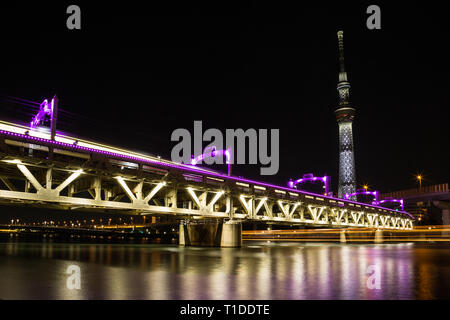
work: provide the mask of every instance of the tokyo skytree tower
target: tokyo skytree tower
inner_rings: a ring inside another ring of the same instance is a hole
[[[338,198],[344,198],[345,194],[355,193],[356,189],[355,163],[353,149],[353,141],[352,124],[356,110],[350,105],[350,84],[347,79],[347,74],[345,70],[344,59],[344,54],[343,31],[338,31],[339,59],[340,64],[339,81],[337,87],[339,95],[339,105],[335,112],[336,117],[339,129],[339,175]],[[352,200],[356,200],[354,196]]]

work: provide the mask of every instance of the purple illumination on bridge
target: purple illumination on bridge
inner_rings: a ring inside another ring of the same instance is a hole
[[[198,156],[194,158],[192,158],[191,163],[194,166],[198,164],[198,163],[206,158],[213,158],[218,155],[220,154],[225,155],[226,159],[226,162],[228,166],[228,174],[230,177],[231,173],[231,152],[229,148],[225,150],[217,150],[215,146],[212,146],[206,149],[205,148],[206,152]],[[207,149],[210,149],[207,151],[206,151]]]
[[[53,117],[53,111],[55,98],[51,99],[50,107],[47,99],[46,99],[40,104],[40,108],[37,114],[32,120],[30,124],[30,128],[33,129],[42,122],[44,121],[46,115]]]
[[[396,199],[389,198],[376,202],[376,205],[380,205],[387,202],[389,203],[390,202],[400,203],[401,207],[401,211],[404,211],[404,200],[402,199]]]
[[[325,191],[325,195],[328,195],[329,183],[329,176],[318,177],[314,177],[313,174],[304,174],[303,177],[297,180],[293,181],[292,179],[288,181],[288,185],[290,188],[294,188],[296,186],[295,185],[309,181],[316,181],[323,182]]]
[[[363,194],[366,195],[372,195],[376,198],[374,198],[374,202],[377,202],[378,200],[379,192],[377,191],[369,191],[363,190],[365,191],[357,191],[353,193],[349,194],[345,194],[344,198],[348,200],[349,199],[354,196]]]
[[[170,163],[163,161],[124,154],[92,148],[82,146],[48,139],[41,138],[19,133],[4,130],[0,130],[0,134],[8,135],[29,141],[38,141],[63,148],[81,150],[88,152],[108,155],[117,158],[145,162],[178,169],[195,172],[201,174],[205,174],[216,177],[230,180],[252,184],[276,189],[291,192],[313,196],[318,196],[318,194],[305,191],[300,191],[296,189],[285,187],[248,179],[225,175],[220,173],[208,172],[199,168],[187,165]],[[358,204],[381,209],[386,209],[390,211],[395,211],[388,208],[381,207],[377,205],[372,205],[361,203],[355,201],[345,200],[329,196],[324,196],[322,195],[319,197],[336,201],[344,201],[348,203]],[[415,219],[412,215],[406,212],[402,211],[402,213],[408,215],[410,218]]]

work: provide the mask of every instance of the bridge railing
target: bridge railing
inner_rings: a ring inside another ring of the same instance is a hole
[[[405,198],[410,196],[427,194],[434,193],[445,193],[450,192],[448,183],[444,183],[446,184],[439,184],[428,186],[426,186],[419,188],[410,189],[398,191],[385,193],[381,194],[380,197],[381,199],[385,199],[389,197],[394,198]]]

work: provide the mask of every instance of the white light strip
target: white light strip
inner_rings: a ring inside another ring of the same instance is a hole
[[[236,182],[236,185],[247,187],[249,187],[249,184],[242,183],[240,182]]]
[[[213,177],[211,177],[207,176],[207,179],[218,181],[223,182],[225,181],[222,179],[217,178]]]

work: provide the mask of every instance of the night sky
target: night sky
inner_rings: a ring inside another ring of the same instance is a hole
[[[280,4],[276,2],[222,2],[213,6],[207,2],[190,2],[145,1],[146,5],[129,1],[97,3],[95,8],[91,2],[60,2],[54,5],[4,3],[0,5],[1,58],[0,77],[0,119],[29,122],[33,114],[26,106],[9,102],[5,97],[12,96],[39,102],[57,93],[60,99],[59,130],[81,137],[168,158],[175,143],[170,141],[172,131],[178,128],[193,130],[193,120],[203,120],[203,128],[280,129],[280,170],[276,176],[259,176],[259,165],[242,165],[233,167],[234,174],[284,185],[289,178],[298,178],[305,173],[331,174],[333,190],[337,192],[338,174],[338,128],[333,111],[337,107],[338,53],[336,31],[344,30],[346,68],[351,86],[351,100],[357,111],[354,126],[355,161],[358,186],[364,183],[383,192],[415,187],[414,174],[424,174],[424,185],[450,182],[449,127],[449,43],[448,11],[438,5],[404,2],[395,7],[388,3],[319,2],[314,6]],[[81,6],[82,30],[68,30],[66,9],[71,3]],[[382,30],[368,30],[366,9],[369,4],[378,4],[381,9]]]

